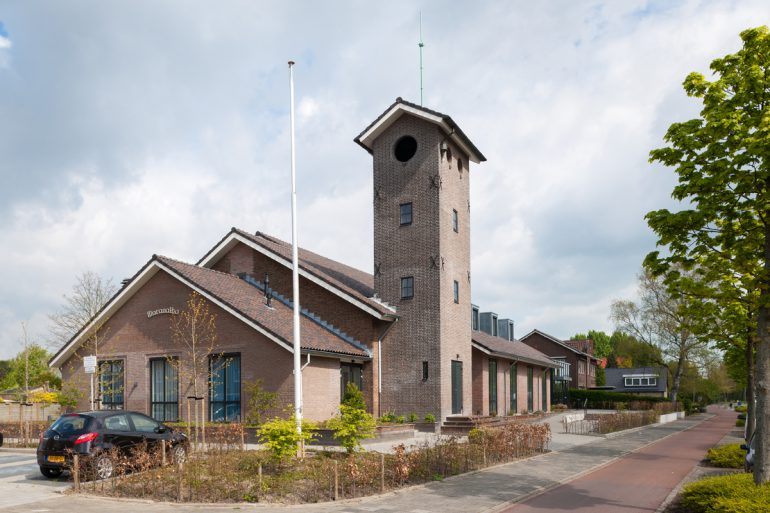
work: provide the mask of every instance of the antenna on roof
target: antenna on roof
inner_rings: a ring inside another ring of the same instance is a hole
[[[420,105],[423,106],[423,50],[424,44],[422,40],[421,21],[421,11],[419,11],[419,42],[418,42],[420,62]]]

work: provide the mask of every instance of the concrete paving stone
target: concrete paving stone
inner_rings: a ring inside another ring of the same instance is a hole
[[[60,512],[95,513],[124,513],[128,510],[140,509],[145,513],[177,512],[181,509],[198,513],[230,511],[234,509],[266,513],[312,512],[325,513],[360,513],[393,511],[417,513],[463,513],[493,511],[504,507],[511,502],[552,487],[603,466],[620,457],[670,435],[687,429],[703,421],[707,416],[690,417],[667,424],[650,426],[612,438],[560,433],[562,413],[544,419],[551,425],[553,438],[551,445],[553,452],[467,474],[391,492],[384,495],[338,502],[287,506],[264,504],[224,504],[220,505],[196,504],[149,503],[145,501],[130,501],[71,495],[66,497],[50,498],[21,506],[5,505],[0,500],[0,511],[11,513],[50,508]],[[436,437],[421,437],[417,443],[428,443]]]

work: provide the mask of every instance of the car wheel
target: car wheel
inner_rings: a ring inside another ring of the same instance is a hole
[[[40,467],[40,471],[43,476],[50,479],[59,477],[63,473],[62,469],[54,468],[52,468]]]
[[[107,454],[102,454],[97,456],[93,464],[93,472],[96,479],[108,479],[113,476],[114,468],[113,461]]]
[[[172,463],[177,464],[185,464],[187,456],[187,452],[186,447],[180,444],[175,446],[174,446],[171,452],[171,459]]]

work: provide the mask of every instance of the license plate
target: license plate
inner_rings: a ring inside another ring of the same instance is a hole
[[[65,459],[64,456],[47,456],[47,461],[51,463],[64,463]]]

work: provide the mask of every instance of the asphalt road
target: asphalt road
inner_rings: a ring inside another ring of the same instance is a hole
[[[503,510],[507,513],[544,513],[548,512],[595,513],[646,513],[655,512],[673,490],[705,455],[707,449],[715,445],[734,427],[736,415],[734,411],[712,407],[711,412],[716,416],[689,430],[678,433],[624,456],[605,466],[526,501]]]
[[[0,453],[0,509],[35,503],[58,496],[59,492],[71,484],[66,477],[52,480],[45,478],[39,473],[34,451],[2,449]],[[35,511],[49,511],[44,508]]]

